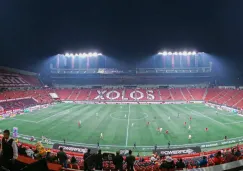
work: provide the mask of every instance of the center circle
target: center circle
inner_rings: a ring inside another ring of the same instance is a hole
[[[116,112],[110,113],[110,117],[114,119],[123,120],[127,120],[128,118],[128,113],[129,115],[129,120],[141,120],[146,118],[149,116],[145,113],[140,113],[130,112],[130,113],[126,111],[118,111],[120,112]]]

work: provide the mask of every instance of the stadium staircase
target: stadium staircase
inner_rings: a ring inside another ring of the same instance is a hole
[[[158,91],[159,95],[159,100],[162,100],[162,96],[160,90],[161,89],[155,89]]]
[[[89,100],[92,92],[91,93],[92,89],[89,89],[89,92],[87,97],[86,100]]]
[[[188,101],[192,100],[192,98],[190,94],[187,89],[188,88],[180,88],[180,91],[184,99],[184,100]]]
[[[79,89],[79,92],[76,99],[78,101],[86,101],[88,97],[90,90],[91,89]]]
[[[171,89],[170,90],[171,94],[173,98],[173,100],[178,101],[179,101],[183,100],[184,102],[185,98],[183,98],[183,96],[179,88],[173,88]]]
[[[171,90],[172,89],[168,89],[170,96],[172,100],[175,100],[175,98],[174,98],[172,93]]]
[[[195,100],[188,88],[186,88],[187,92],[189,93],[192,100]]]
[[[214,88],[208,88],[208,92],[205,98],[206,103],[207,102],[211,101],[222,93],[224,91],[222,89]]]
[[[79,91],[79,89],[73,89],[73,90],[69,97],[69,100],[74,101],[75,101],[78,95]]]
[[[241,90],[237,90],[233,93],[235,94],[230,98],[228,100],[226,103],[227,106],[233,106],[242,99],[243,95],[242,97],[243,93]]]
[[[81,90],[79,88],[77,95],[75,99],[75,101],[77,101],[79,96],[80,96]]]
[[[204,101],[208,93],[208,88],[206,88],[204,92],[202,100],[203,99]]]

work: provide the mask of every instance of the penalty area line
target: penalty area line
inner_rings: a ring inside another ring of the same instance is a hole
[[[198,113],[202,116],[211,120],[219,124],[224,125],[224,123],[218,121],[210,117],[209,117],[202,113],[188,108],[186,108],[194,112]]]

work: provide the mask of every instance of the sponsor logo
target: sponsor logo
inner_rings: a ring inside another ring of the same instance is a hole
[[[66,145],[60,144],[55,143],[53,146],[53,149],[60,149],[62,147],[64,151],[67,151],[80,153],[84,154],[85,153],[89,150],[87,149],[91,149],[91,153],[97,153],[98,149],[97,151],[97,148],[90,148],[79,146]]]
[[[125,156],[126,155],[129,153],[129,150],[120,150],[120,154]]]
[[[214,147],[220,145],[217,143],[213,143],[215,144],[209,144],[201,145],[201,148]]]
[[[111,100],[121,100],[119,99],[126,100],[130,99],[137,100],[142,100],[140,99],[149,100],[154,100],[155,98],[154,91],[152,90],[143,90],[146,92],[143,92],[139,90],[135,90],[131,92],[128,94],[124,91],[126,90],[114,90],[110,91],[104,90],[96,90],[97,94],[95,98],[92,100],[106,100],[104,99]],[[128,97],[126,96],[127,94],[128,96]]]
[[[222,145],[235,143],[237,142],[233,140],[229,140],[231,141],[226,141],[221,143]]]
[[[199,147],[190,147],[188,148],[184,148],[168,149],[158,149],[155,151],[159,154],[164,155],[173,155],[171,156],[175,155],[188,154],[200,153],[201,152],[201,148]]]

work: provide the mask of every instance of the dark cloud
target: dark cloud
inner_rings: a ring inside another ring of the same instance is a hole
[[[243,36],[243,24],[241,20],[243,12],[243,1],[239,0],[175,0],[166,1],[160,0],[141,1],[135,0],[92,0],[88,1],[80,0],[74,0],[70,1],[62,0],[40,0],[13,1],[3,0],[0,4],[0,43],[1,65],[6,65],[14,67],[31,69],[38,63],[57,53],[63,53],[68,50],[71,51],[78,51],[94,49],[101,51],[103,53],[118,59],[137,60],[154,54],[159,50],[164,48],[173,49],[188,47],[188,48],[211,53],[226,61],[230,61],[236,65],[242,62],[241,55]]]

